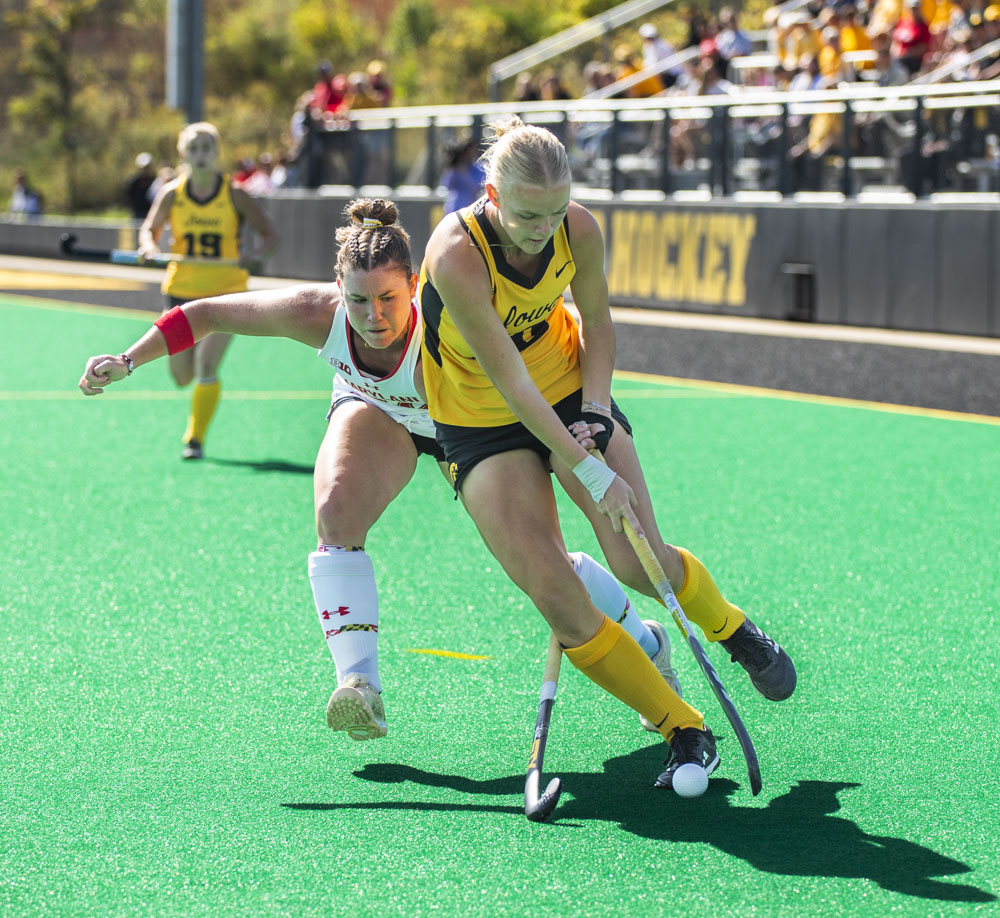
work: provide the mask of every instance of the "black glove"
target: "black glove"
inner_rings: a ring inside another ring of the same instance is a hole
[[[604,426],[605,430],[591,435],[595,441],[596,447],[603,455],[605,453],[610,441],[615,426],[613,420],[605,415],[594,412],[584,411],[582,414],[582,420],[589,424],[599,424]]]

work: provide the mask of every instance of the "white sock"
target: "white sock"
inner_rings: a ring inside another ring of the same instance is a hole
[[[336,667],[338,685],[348,673],[364,674],[375,691],[382,691],[378,671],[378,600],[372,561],[363,550],[350,550],[337,546],[320,546],[319,550],[309,555],[309,577],[320,622]]]
[[[587,590],[591,600],[598,610],[617,623],[632,636],[651,659],[660,649],[659,641],[639,617],[621,586],[611,573],[587,554],[582,552],[571,552],[570,557],[575,571]]]

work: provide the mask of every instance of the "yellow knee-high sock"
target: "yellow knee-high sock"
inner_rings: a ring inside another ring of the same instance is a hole
[[[682,700],[669,686],[636,641],[616,623],[605,617],[604,622],[596,635],[583,645],[565,650],[566,656],[572,664],[590,679],[652,722],[664,738],[669,740],[675,729],[686,727],[704,728],[702,714]]]
[[[210,383],[197,382],[192,395],[191,410],[186,430],[183,437],[183,442],[187,443],[193,439],[203,444],[209,426],[216,410],[221,394],[221,384],[218,379]]]
[[[683,588],[675,595],[689,620],[700,627],[710,642],[726,639],[734,633],[746,618],[744,612],[724,598],[708,571],[700,561],[686,549],[678,548],[684,563],[685,577]]]

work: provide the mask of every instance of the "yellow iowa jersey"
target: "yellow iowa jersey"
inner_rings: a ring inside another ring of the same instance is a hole
[[[192,199],[188,190],[189,175],[184,174],[176,187],[169,218],[173,238],[170,253],[200,259],[195,262],[174,261],[169,264],[161,288],[163,293],[183,300],[246,291],[248,282],[248,271],[235,265],[214,265],[201,259],[238,260],[241,218],[232,201],[230,179],[227,175],[221,176],[216,192],[206,201]]]
[[[486,197],[456,214],[485,262],[493,290],[492,302],[497,314],[515,344],[535,384],[549,403],[553,404],[580,388],[578,327],[563,303],[563,293],[576,272],[565,219],[544,249],[533,279],[511,266],[503,256],[501,243],[484,212]],[[420,273],[419,298],[424,324],[422,365],[430,416],[439,423],[465,427],[497,427],[517,420],[459,333],[423,265]]]

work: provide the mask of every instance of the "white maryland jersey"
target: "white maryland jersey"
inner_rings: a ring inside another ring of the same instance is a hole
[[[396,368],[384,377],[380,377],[360,368],[351,339],[346,308],[337,308],[328,339],[318,354],[334,368],[333,398],[356,397],[383,410],[411,433],[433,439],[435,435],[434,425],[429,415],[426,400],[418,394],[414,381],[414,373],[421,354],[422,324],[420,310],[411,304],[411,319],[409,333],[403,354]]]

